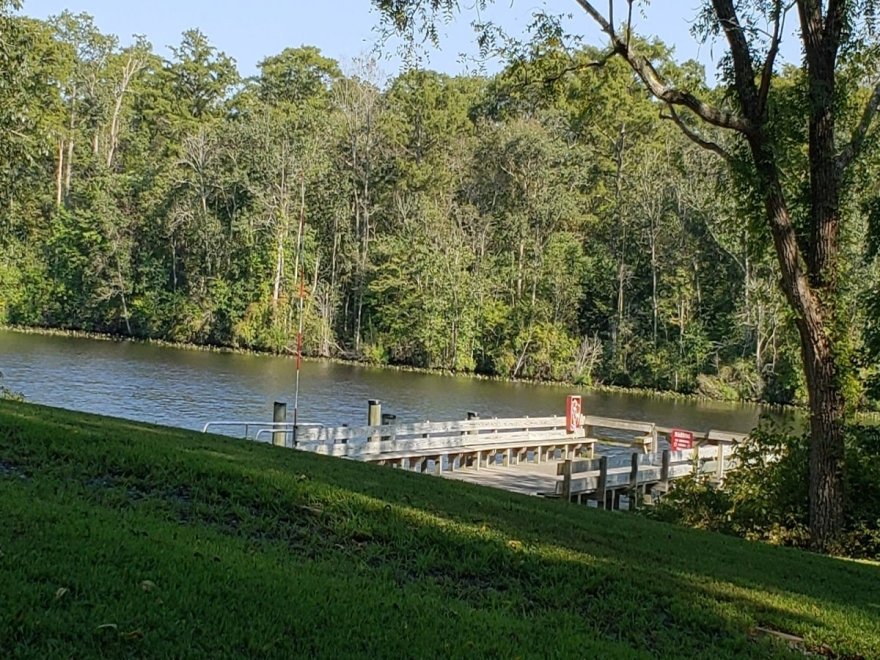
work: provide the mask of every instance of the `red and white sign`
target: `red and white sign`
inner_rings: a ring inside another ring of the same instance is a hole
[[[583,423],[583,416],[581,410],[582,400],[580,395],[568,395],[566,401],[566,428],[568,433],[574,433]]]
[[[671,430],[669,438],[672,451],[678,451],[688,449],[692,449],[694,445],[694,436],[692,432],[686,430],[676,429]]]

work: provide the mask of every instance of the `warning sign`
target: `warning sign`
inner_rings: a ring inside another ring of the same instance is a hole
[[[680,429],[673,429],[670,433],[670,445],[672,451],[679,451],[681,450],[692,449],[694,445],[694,436],[692,432]]]

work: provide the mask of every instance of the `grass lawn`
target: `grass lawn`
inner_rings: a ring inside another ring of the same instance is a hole
[[[669,526],[619,512],[603,512],[385,468],[201,434],[11,402],[0,402],[0,655],[12,657],[429,657],[803,657],[802,651],[755,631],[758,626],[804,637],[808,650],[838,657],[880,658],[880,567]]]

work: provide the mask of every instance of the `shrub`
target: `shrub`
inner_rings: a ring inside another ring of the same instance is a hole
[[[695,527],[713,530],[777,544],[804,547],[809,543],[808,479],[809,436],[805,433],[795,434],[762,423],[736,451],[739,467],[729,473],[721,489],[704,477],[694,476],[675,481],[675,487],[658,504],[647,512],[651,517]],[[833,552],[843,556],[880,559],[880,426],[850,425],[846,431],[845,480],[845,518],[843,532]]]

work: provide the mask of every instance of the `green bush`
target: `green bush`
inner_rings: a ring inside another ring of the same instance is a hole
[[[808,480],[809,434],[794,434],[762,424],[736,451],[739,468],[730,472],[721,488],[704,477],[694,476],[675,481],[675,487],[654,507],[646,511],[651,517],[699,528],[708,529],[780,545],[806,547],[809,541]],[[843,532],[833,552],[842,556],[880,559],[880,426],[850,425],[846,434],[845,475],[845,519]]]

